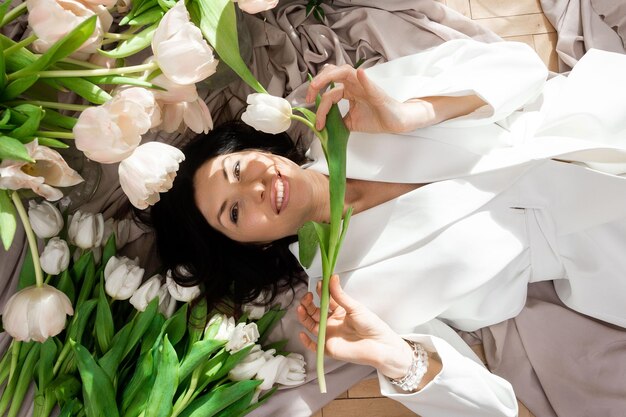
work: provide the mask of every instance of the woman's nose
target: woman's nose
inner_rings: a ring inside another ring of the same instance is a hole
[[[247,193],[252,201],[256,203],[261,203],[265,200],[266,196],[266,185],[264,179],[259,178],[249,182],[247,185],[248,191]]]

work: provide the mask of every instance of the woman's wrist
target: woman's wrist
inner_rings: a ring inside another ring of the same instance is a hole
[[[382,348],[380,354],[376,358],[375,363],[372,364],[380,373],[387,377],[396,379],[405,376],[412,363],[414,354],[410,345],[403,339],[398,336],[390,345],[387,345]]]

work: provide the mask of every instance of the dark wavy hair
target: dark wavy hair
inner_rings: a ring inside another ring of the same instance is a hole
[[[263,246],[238,242],[230,239],[210,226],[196,205],[194,195],[194,174],[205,162],[216,156],[250,149],[256,149],[286,157],[299,164],[305,163],[304,152],[285,134],[274,135],[260,132],[241,122],[236,121],[223,124],[205,135],[201,135],[188,144],[183,150],[186,159],[181,165],[170,191],[160,195],[161,200],[151,208],[149,222],[155,230],[157,250],[164,268],[171,270],[174,281],[184,286],[201,285],[210,308],[219,308],[232,303],[236,306],[255,300],[262,292],[265,296],[265,304],[270,304],[279,292],[288,289],[293,290],[296,284],[304,282],[306,276],[298,262],[288,249],[288,245],[296,240],[296,236],[287,237]]]

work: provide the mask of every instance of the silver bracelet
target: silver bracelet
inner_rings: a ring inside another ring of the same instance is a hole
[[[411,347],[413,352],[413,356],[411,364],[405,376],[400,379],[395,379],[389,378],[391,383],[398,386],[405,391],[413,391],[417,388],[427,371],[428,365],[428,355],[422,345],[416,342],[405,340]]]

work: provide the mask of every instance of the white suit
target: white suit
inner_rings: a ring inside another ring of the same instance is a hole
[[[626,171],[626,56],[590,50],[567,78],[560,76],[546,82],[547,69],[528,46],[515,43],[482,44],[469,40],[452,41],[428,51],[368,69],[369,77],[399,101],[428,96],[476,94],[489,104],[469,115],[403,135],[352,133],[348,149],[347,176],[370,181],[429,184],[353,216],[336,268],[346,292],[369,307],[406,338],[415,340],[440,354],[444,370],[419,393],[405,394],[379,375],[382,393],[399,401],[424,417],[453,416],[517,416],[516,398],[508,382],[488,372],[461,339],[447,325],[470,331],[514,317],[524,306],[528,282],[554,279],[558,295],[569,307],[626,328],[626,278],[622,277],[626,268],[626,180],[618,175]],[[314,142],[309,155],[315,161],[309,169],[327,172],[320,145]],[[313,283],[322,275],[319,255],[307,271]]]

